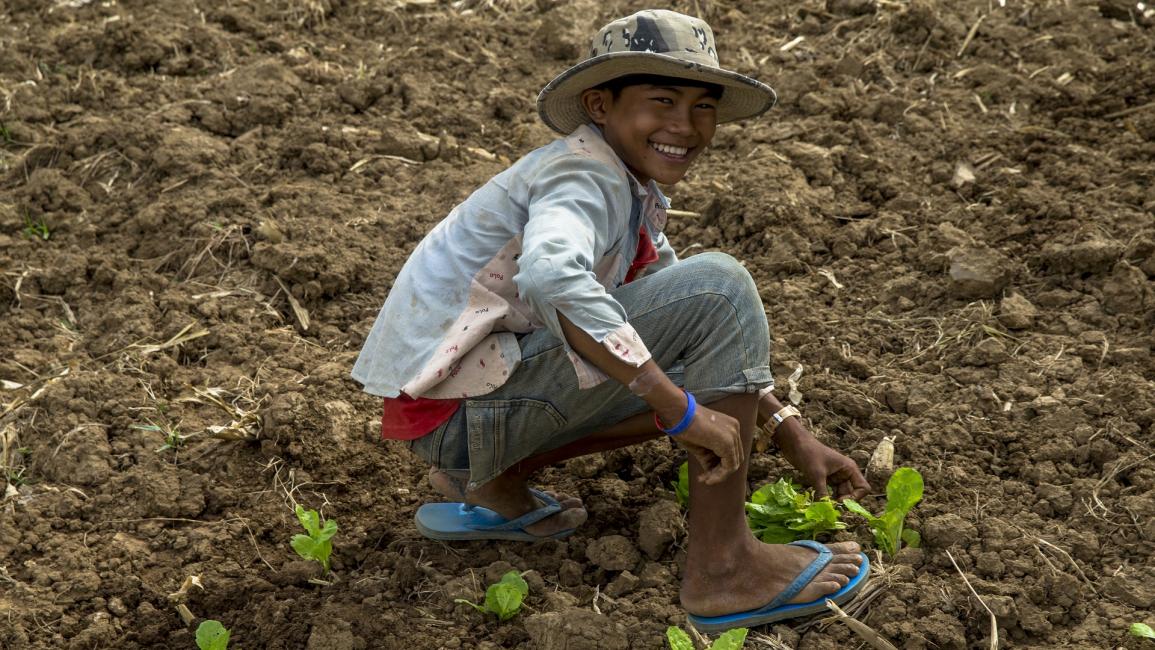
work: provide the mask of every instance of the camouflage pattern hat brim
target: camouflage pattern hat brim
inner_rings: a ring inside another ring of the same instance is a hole
[[[776,94],[770,86],[739,73],[723,69],[719,65],[712,30],[704,21],[668,10],[648,10],[611,22],[594,36],[588,58],[559,75],[542,90],[538,98],[538,112],[545,124],[555,131],[567,135],[589,120],[579,100],[583,91],[623,76],[637,74],[659,75],[717,84],[725,88],[717,109],[718,123],[724,123],[754,117],[770,109],[776,101]]]

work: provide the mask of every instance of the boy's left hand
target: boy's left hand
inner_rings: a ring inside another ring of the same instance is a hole
[[[827,484],[834,488],[836,499],[852,498],[858,500],[866,496],[870,488],[861,471],[853,460],[823,444],[807,431],[798,418],[790,418],[779,426],[775,439],[785,459],[800,473],[802,482],[806,485],[814,488],[817,497],[828,496]]]

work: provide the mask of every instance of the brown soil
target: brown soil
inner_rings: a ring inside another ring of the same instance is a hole
[[[440,544],[416,536],[413,508],[434,496],[405,449],[376,439],[378,403],[347,377],[352,361],[406,253],[458,200],[509,162],[553,137],[533,114],[535,91],[580,54],[586,33],[639,3],[534,2],[315,0],[118,2],[9,0],[0,4],[0,426],[5,490],[0,516],[0,648],[193,648],[172,596],[190,574],[201,578],[182,600],[195,617],[221,620],[241,648],[662,648],[665,626],[684,623],[676,588],[685,537],[668,490],[681,454],[659,443],[544,471],[540,484],[585,498],[591,521],[565,542]],[[1125,630],[1155,606],[1155,358],[1155,33],[1148,22],[1090,0],[1021,2],[817,0],[777,2],[674,2],[712,22],[730,65],[773,82],[782,100],[768,119],[724,128],[690,179],[670,191],[675,207],[700,215],[672,219],[669,231],[679,251],[726,250],[743,260],[760,283],[775,335],[779,378],[802,364],[802,407],[818,436],[864,463],[883,435],[895,435],[899,463],[922,471],[928,494],[911,519],[926,544],[885,563],[884,587],[861,616],[901,648],[987,648],[990,615],[968,590],[963,575],[996,617],[1002,648],[1140,648]],[[330,585],[289,549],[295,501],[339,520]],[[504,624],[459,604],[511,567],[526,572],[532,591],[523,614]],[[758,631],[799,648],[844,648],[858,642],[835,624]],[[788,469],[778,457],[758,455],[751,480],[759,485]],[[191,437],[167,450],[164,430]],[[845,533],[869,543],[868,530]]]

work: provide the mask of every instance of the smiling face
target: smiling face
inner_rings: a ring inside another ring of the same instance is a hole
[[[601,129],[606,140],[638,180],[643,184],[652,179],[669,186],[683,179],[693,161],[709,144],[716,130],[718,91],[701,87],[645,83],[625,86],[616,95],[609,87],[586,90],[581,99],[589,116]]]

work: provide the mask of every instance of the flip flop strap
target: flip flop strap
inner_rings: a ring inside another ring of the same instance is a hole
[[[534,488],[529,488],[530,493],[539,500],[544,503],[549,504],[552,498],[545,493]],[[479,506],[461,502],[460,507],[461,512],[465,514],[470,512]]]
[[[469,528],[480,531],[512,531],[521,530],[559,512],[563,509],[557,500],[542,492],[535,490],[531,490],[531,494],[546,505],[501,524],[489,525],[470,525]]]
[[[808,585],[818,573],[824,569],[831,561],[833,557],[833,552],[823,544],[812,540],[799,540],[788,545],[808,548],[817,552],[817,556],[788,586],[763,609],[773,609],[790,601]]]

